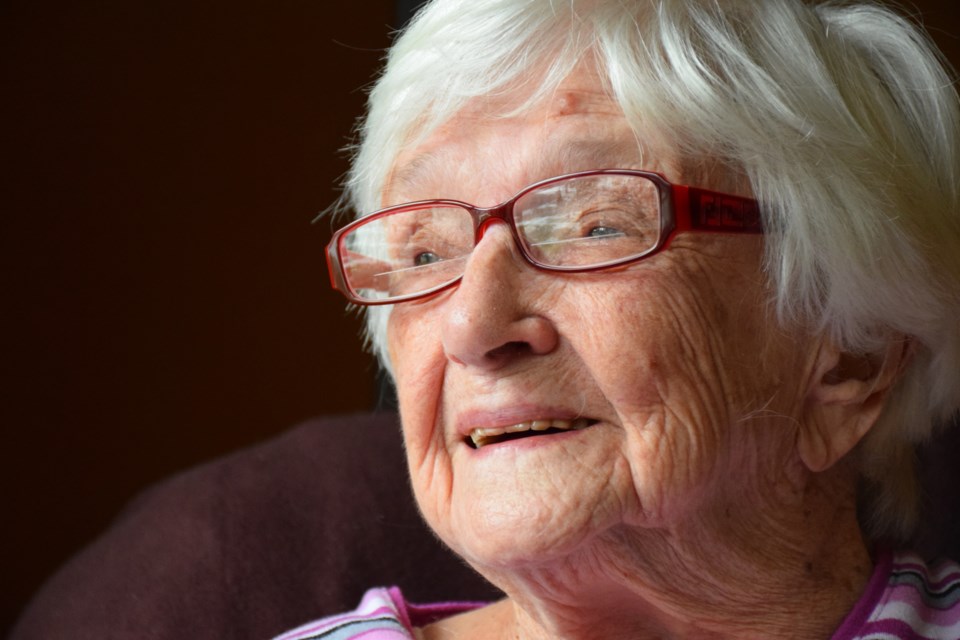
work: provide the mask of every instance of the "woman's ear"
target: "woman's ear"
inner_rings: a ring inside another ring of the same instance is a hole
[[[867,433],[879,417],[889,392],[897,382],[909,359],[911,343],[905,337],[891,338],[884,353],[869,355],[841,351],[830,339],[824,339],[820,346],[812,372],[805,401],[804,414],[798,436],[797,446],[801,459],[810,470],[817,472],[827,470],[851,450]]]

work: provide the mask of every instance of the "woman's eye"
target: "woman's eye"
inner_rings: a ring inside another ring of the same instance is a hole
[[[623,235],[623,233],[617,228],[607,226],[599,225],[588,230],[586,237],[597,238],[602,237]]]
[[[423,266],[435,263],[441,260],[440,256],[432,252],[422,252],[415,255],[413,261],[415,266]]]

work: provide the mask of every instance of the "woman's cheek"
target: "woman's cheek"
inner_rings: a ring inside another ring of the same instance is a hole
[[[430,313],[416,313],[416,307],[405,308],[399,307],[392,313],[388,327],[388,348],[393,365],[400,412],[403,417],[404,438],[412,473],[418,467],[423,465],[433,449],[436,442],[442,442],[442,435],[437,428],[445,361],[436,328],[432,326]]]
[[[722,334],[724,314],[695,313],[713,305],[713,301],[697,300],[693,288],[674,278],[675,287],[656,286],[651,282],[641,290],[643,296],[623,296],[612,308],[618,309],[617,315],[609,318],[611,324],[621,328],[605,337],[597,334],[588,348],[603,355],[595,369],[598,384],[620,418],[626,441],[625,454],[638,500],[638,510],[626,519],[638,526],[665,526],[683,519],[695,510],[713,479],[718,457],[723,455],[723,434],[730,424],[724,390],[723,373],[717,370],[724,358]]]

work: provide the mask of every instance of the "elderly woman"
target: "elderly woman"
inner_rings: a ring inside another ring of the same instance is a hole
[[[928,567],[912,553],[895,551],[916,524],[913,446],[960,408],[960,111],[951,79],[926,39],[912,24],[877,4],[806,4],[796,0],[437,0],[426,7],[397,41],[375,87],[348,187],[358,218],[336,233],[328,251],[334,285],[354,304],[367,305],[370,343],[396,381],[412,486],[424,518],[441,539],[507,595],[497,604],[409,605],[398,589],[371,589],[356,612],[312,623],[282,638],[960,638],[960,566],[947,562]]]

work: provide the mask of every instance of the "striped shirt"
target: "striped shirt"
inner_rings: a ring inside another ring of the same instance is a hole
[[[882,554],[862,597],[848,615],[831,640],[960,640],[960,565],[951,561],[941,561],[928,567],[918,555],[904,552],[893,554]]]
[[[278,636],[274,640],[403,640],[415,639],[414,629],[453,615],[481,607],[486,603],[468,602],[458,602],[421,605],[406,602],[398,587],[372,589],[366,592],[358,608],[351,612],[322,619],[312,622]]]
[[[928,567],[915,553],[881,554],[863,595],[830,640],[960,640],[960,564],[945,560]],[[444,603],[418,605],[406,602],[398,587],[370,589],[364,596],[358,608],[351,612],[314,621],[279,636],[273,640],[410,640],[415,638],[414,629],[443,618],[480,607],[482,603]]]

